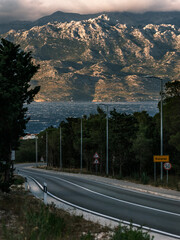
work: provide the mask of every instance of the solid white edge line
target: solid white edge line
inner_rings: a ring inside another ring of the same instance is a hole
[[[99,182],[95,180],[87,179],[85,180],[91,180],[93,182],[103,185],[111,187],[112,186],[115,188],[127,191],[132,192],[139,194],[141,194],[153,197],[162,199],[167,200],[173,201],[180,202],[180,200],[178,199],[173,198],[171,197],[163,196],[155,195],[155,192],[154,195],[153,194],[152,196],[153,190],[151,194],[151,191],[147,190],[147,192],[144,192],[133,189],[129,189],[128,187],[128,189],[122,186],[117,186],[112,184],[112,185],[109,184],[102,181],[103,182]]]
[[[114,200],[120,202],[135,206],[143,208],[150,210],[156,211],[168,214],[173,215],[180,217],[180,214],[175,213],[171,212],[170,212],[163,210],[158,209],[149,207],[148,206],[144,206],[139,204],[133,203],[126,201],[115,198],[107,195],[96,192],[87,188],[81,186],[77,184],[71,182],[62,178],[50,176],[53,178],[61,180],[72,185],[80,188],[87,191],[95,194],[101,196]]]
[[[167,211],[154,208],[146,206],[141,205],[139,204],[133,203],[126,201],[122,200],[106,195],[99,193],[89,189],[76,184],[62,178],[58,177],[51,176],[52,178],[60,180],[72,185],[80,188],[84,190],[100,196],[111,199],[115,201],[118,201],[119,202],[128,204],[134,206],[146,209],[159,212],[172,215],[180,217],[180,214]]]
[[[153,198],[158,198],[162,199],[167,200],[178,202],[180,202],[180,199],[176,199],[171,197],[163,196],[161,196],[153,194],[153,195],[149,192],[144,192],[132,189],[126,188],[121,186],[117,186],[113,184],[111,185],[106,183],[102,181],[92,180],[94,179],[89,179],[85,178],[86,180],[94,182],[100,184],[114,187],[115,188],[120,189],[126,191],[133,192],[138,194],[142,194],[148,196],[155,197]],[[33,169],[36,171],[42,171],[46,172],[45,171],[49,172],[49,171],[50,170],[38,169]],[[83,180],[84,179],[80,176],[72,175],[74,177],[78,177]],[[25,170],[20,170],[23,171],[27,171]],[[53,172],[50,172],[51,173],[53,174]],[[65,176],[67,176],[66,174]]]
[[[47,194],[57,200],[75,208],[79,209],[92,214],[111,220],[127,225],[132,225],[134,227],[142,228],[144,230],[153,232],[165,235],[170,237],[174,237],[175,238],[180,239],[180,236],[178,235],[177,235],[162,231],[156,229],[143,226],[142,226],[138,224],[133,223],[126,221],[111,217],[112,216],[105,215],[94,211],[88,210],[90,209],[83,208],[79,206],[66,201],[52,194],[48,191],[47,190]],[[29,176],[41,189],[43,192],[43,187],[37,180],[30,176]]]

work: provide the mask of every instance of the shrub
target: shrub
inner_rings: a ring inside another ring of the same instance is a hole
[[[144,184],[148,184],[149,180],[149,177],[148,177],[146,172],[143,172],[141,176],[141,182]]]
[[[154,238],[154,236],[151,237],[148,233],[149,232],[143,232],[141,228],[136,229],[135,230],[131,224],[129,228],[125,226],[126,227],[119,226],[115,232],[112,238],[112,240],[153,240]]]
[[[80,240],[94,240],[94,238],[89,231],[88,234],[81,236]]]

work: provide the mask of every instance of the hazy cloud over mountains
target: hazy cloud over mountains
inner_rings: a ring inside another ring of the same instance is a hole
[[[77,13],[83,14],[88,13],[95,13],[105,11],[126,11],[135,12],[158,11],[180,11],[180,0],[119,0],[0,0],[0,24],[6,21],[19,20],[35,20],[43,16],[51,14],[56,11],[72,12]]]

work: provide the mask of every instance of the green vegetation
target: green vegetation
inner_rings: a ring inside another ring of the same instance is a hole
[[[114,177],[119,178],[133,179],[145,184],[153,182],[153,155],[160,155],[160,114],[157,114],[153,117],[149,116],[147,112],[136,112],[130,115],[117,112],[115,109],[110,112],[109,121],[109,174]],[[169,155],[172,166],[169,177],[169,184],[176,189],[179,181],[180,169],[179,132],[180,134],[180,110],[179,112],[180,98],[179,94],[180,88],[180,82],[175,81],[165,85],[163,105],[164,127],[164,155]],[[82,120],[83,126],[83,171],[87,173],[95,173],[96,171],[93,161],[93,154],[98,151],[100,164],[98,167],[98,174],[105,175],[106,171],[106,114],[101,108],[97,108],[98,114],[92,114],[88,117],[84,115]],[[80,118],[67,118],[66,121],[61,122],[62,136],[62,156],[63,170],[69,169],[78,172],[80,167],[80,151],[81,141]],[[39,134],[38,145],[39,161],[42,155],[45,161],[46,157],[46,132],[48,132],[48,167],[59,168],[60,161],[59,156],[60,149],[59,142],[61,129],[50,127]],[[23,141],[17,156],[17,161],[22,162],[30,159],[28,153],[33,155],[32,161],[35,161],[35,140]],[[157,174],[160,174],[160,164],[157,162]]]
[[[125,227],[119,226],[119,227],[116,231],[112,239],[113,240],[152,240],[154,239],[153,235],[151,238],[150,236],[147,232],[143,232],[141,228],[139,229],[134,229],[133,226],[130,226],[130,229],[129,227]]]
[[[10,186],[13,181],[13,167],[11,161],[11,151],[17,149],[19,142],[19,138],[24,134],[24,130],[29,119],[26,114],[28,108],[23,104],[29,104],[33,101],[34,97],[39,91],[40,87],[31,88],[30,81],[33,76],[38,70],[39,66],[35,66],[32,62],[31,53],[26,53],[20,49],[20,45],[16,45],[4,39],[1,39],[0,46],[0,104],[1,108],[0,119],[0,188],[4,191],[8,191]]]
[[[85,220],[80,216],[71,215],[64,211],[56,208],[54,204],[49,205],[45,206],[42,202],[20,188],[13,186],[12,190],[9,194],[4,194],[0,191],[0,217],[1,221],[0,226],[0,239],[5,240],[19,240],[23,239],[32,240],[50,240],[48,239],[57,240],[61,239],[66,240],[95,239],[93,238],[87,238],[91,235],[93,236],[102,232],[108,233],[111,230],[107,227],[103,227],[97,223],[93,223],[89,221]],[[19,176],[18,179],[19,182]]]
[[[94,223],[86,220],[81,216],[70,215],[69,213],[57,208],[53,204],[45,206],[42,202],[23,190],[22,186],[19,188],[23,181],[23,177],[15,176],[15,181],[17,185],[13,185],[12,191],[9,194],[0,192],[0,217],[1,221],[0,226],[0,239],[5,240],[25,240],[23,239],[32,240],[50,240],[48,239],[57,240],[95,240],[100,233],[102,240],[121,240],[125,239],[132,240],[152,240],[147,232],[142,232],[142,229],[134,229],[131,225],[130,227],[120,226],[116,229],[113,230],[108,227],[104,227],[97,223]]]

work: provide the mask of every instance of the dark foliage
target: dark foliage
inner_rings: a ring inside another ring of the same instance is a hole
[[[39,91],[40,87],[38,86],[33,89],[31,88],[30,81],[31,79],[37,71],[39,67],[33,64],[31,54],[30,52],[26,53],[20,49],[20,45],[16,45],[4,39],[1,39],[0,48],[0,102],[1,110],[0,117],[0,165],[5,165],[1,168],[0,177],[0,188],[4,191],[8,191],[9,187],[11,183],[13,168],[11,170],[11,151],[17,148],[19,143],[19,139],[24,133],[26,127],[26,123],[30,120],[29,119],[26,114],[27,110],[27,104],[30,104],[33,100],[35,96]]]

